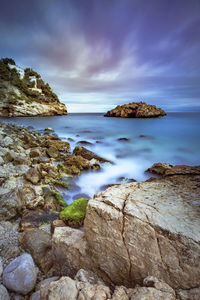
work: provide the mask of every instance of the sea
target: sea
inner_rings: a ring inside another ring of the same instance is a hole
[[[64,116],[40,117],[28,117],[0,118],[0,121],[21,125],[34,127],[34,129],[41,130],[47,127],[53,128],[55,132],[61,139],[67,141],[70,137],[71,153],[79,141],[86,141],[92,143],[84,147],[113,162],[112,164],[102,164],[100,171],[84,171],[78,178],[67,178],[66,180],[74,184],[75,188],[70,191],[61,191],[65,199],[68,204],[81,196],[91,198],[98,192],[103,190],[108,186],[114,184],[121,184],[133,181],[144,181],[153,175],[145,171],[156,162],[168,163],[172,164],[200,165],[200,113],[185,112],[171,113],[166,116],[159,118],[146,118],[142,119],[130,118],[112,118],[104,117],[103,113],[70,113]]]

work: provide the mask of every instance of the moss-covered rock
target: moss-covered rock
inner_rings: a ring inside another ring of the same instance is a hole
[[[55,197],[58,202],[62,207],[66,207],[67,205],[64,199],[60,193],[56,191],[52,191],[52,195]]]
[[[71,204],[60,212],[59,217],[64,221],[70,226],[75,227],[79,227],[83,225],[84,219],[85,218],[87,205],[89,200],[84,198],[80,198],[76,200]]]

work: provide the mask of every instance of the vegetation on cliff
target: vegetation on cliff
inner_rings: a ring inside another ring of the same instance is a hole
[[[53,92],[48,83],[45,83],[37,72],[29,68],[27,68],[24,70],[16,65],[14,60],[10,58],[2,58],[0,61],[0,101],[4,101],[12,104],[16,103],[20,100],[26,101],[24,102],[29,103],[34,102],[44,103],[42,102],[50,103],[55,102],[59,103],[59,100],[56,94]]]

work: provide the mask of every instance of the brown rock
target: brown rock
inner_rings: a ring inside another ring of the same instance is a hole
[[[149,168],[145,171],[152,173],[160,175],[164,175],[166,171],[172,168],[173,166],[172,164],[164,163],[156,163],[154,164]]]
[[[188,290],[180,290],[176,291],[177,295],[178,298],[176,299],[181,300],[199,300],[200,298],[200,287],[198,288],[196,288]]]
[[[40,181],[41,177],[40,172],[39,172],[37,167],[33,167],[32,169],[31,167],[25,175],[25,178],[29,181],[34,184],[36,184]]]
[[[83,147],[79,146],[78,146],[74,148],[73,154],[75,154],[77,156],[81,156],[86,159],[89,160],[95,159],[99,161],[100,162],[107,162],[111,163],[110,161],[101,157],[100,157],[91,151]]]
[[[143,118],[158,117],[166,115],[166,112],[160,108],[158,108],[154,105],[149,105],[144,102],[132,102],[132,103],[121,105],[122,106],[119,105],[115,108],[109,111],[104,115],[107,117],[113,117],[132,118]]]
[[[59,152],[56,147],[52,146],[49,148],[48,147],[46,151],[49,157],[56,158],[59,156]]]
[[[97,194],[94,199],[89,201],[87,212],[84,224],[84,231],[93,265],[98,266],[102,273],[108,275],[116,285],[122,285],[131,286],[135,283],[141,284],[144,278],[149,275],[157,277],[161,279],[174,288],[189,289],[200,285],[200,236],[199,231],[200,225],[199,221],[200,185],[199,186],[200,176],[196,175],[196,170],[192,166],[190,175],[188,166],[186,175],[171,175],[151,182],[133,183],[111,187],[104,192]]]
[[[66,225],[64,221],[60,220],[54,220],[51,224],[51,232],[54,233],[55,229],[55,228],[60,227],[66,227]]]

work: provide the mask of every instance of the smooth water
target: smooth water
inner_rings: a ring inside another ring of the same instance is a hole
[[[52,127],[61,139],[66,140],[71,137],[74,141],[69,143],[71,144],[71,151],[76,146],[78,141],[87,141],[93,144],[85,147],[101,156],[113,161],[114,165],[106,164],[102,166],[101,171],[91,171],[85,172],[75,181],[79,188],[79,194],[85,194],[91,197],[97,192],[101,190],[103,185],[126,182],[126,178],[141,181],[145,180],[150,176],[144,172],[148,168],[155,162],[165,162],[173,164],[179,164],[196,165],[200,164],[200,113],[170,113],[166,116],[161,118],[143,119],[106,118],[101,114],[77,114],[79,113],[65,116],[43,117],[34,117],[0,118],[0,121],[15,123],[19,125],[32,126],[36,129],[43,129],[46,127]],[[68,195],[68,202],[76,198],[77,190]],[[118,138],[127,138],[129,141],[119,141]]]

